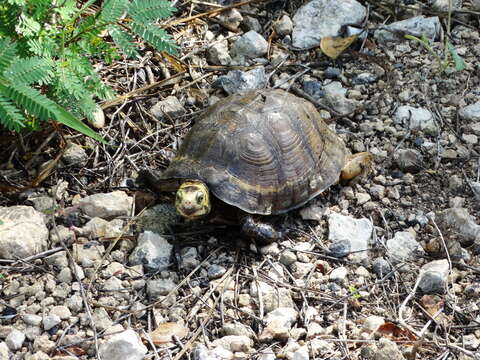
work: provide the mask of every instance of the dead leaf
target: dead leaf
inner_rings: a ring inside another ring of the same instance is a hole
[[[161,54],[172,66],[178,73],[183,72],[187,70],[186,66],[181,63],[175,56],[171,55],[166,52],[162,51]]]
[[[174,336],[180,339],[185,337],[188,333],[188,329],[184,326],[178,323],[174,322],[161,323],[153,332],[149,333],[152,341],[155,345],[159,345],[167,343],[174,341]]]
[[[443,311],[444,303],[444,299],[437,295],[425,295],[421,297],[420,303],[432,320],[433,320],[439,325],[444,328],[448,328],[451,323],[452,319],[447,315]]]
[[[416,341],[417,337],[410,331],[408,329],[404,329],[391,322],[387,322],[378,327],[376,333],[392,338],[390,339],[399,340],[407,340]]]
[[[335,59],[347,49],[358,37],[358,35],[353,35],[347,38],[335,37],[326,37],[321,39],[320,43],[320,47],[323,53],[331,59]]]

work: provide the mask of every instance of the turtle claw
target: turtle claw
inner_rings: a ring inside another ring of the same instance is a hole
[[[274,226],[268,223],[262,222],[254,218],[253,216],[246,215],[240,218],[240,223],[243,231],[247,236],[256,240],[264,244],[269,244],[281,239],[285,237],[288,231],[277,230]]]

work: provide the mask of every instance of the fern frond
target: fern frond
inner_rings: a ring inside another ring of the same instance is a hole
[[[126,12],[129,4],[129,0],[106,0],[103,6],[102,5],[102,10],[100,16],[100,20],[106,22],[115,22],[120,19],[122,15]]]
[[[19,6],[12,4],[2,4],[0,7],[0,35],[11,36],[14,34],[15,28],[16,19],[17,19],[21,12],[21,8]]]
[[[6,96],[18,106],[24,108],[29,113],[37,117],[41,120],[45,121],[52,117],[55,110],[55,103],[35,89],[23,84],[10,84],[7,86],[0,84],[0,92]]]
[[[25,127],[24,123],[25,119],[21,112],[9,99],[5,97],[0,93],[0,125],[10,130],[20,131],[21,129]]]
[[[178,46],[174,42],[169,34],[167,34],[164,30],[159,28],[155,25],[146,23],[145,24],[134,22],[131,25],[132,31],[142,38],[148,42],[155,48],[159,51],[167,51],[168,53],[175,54],[177,53]]]
[[[138,55],[137,47],[135,43],[135,39],[129,34],[123,31],[117,26],[109,26],[109,32],[116,45],[124,52],[126,56],[132,58]]]
[[[5,39],[0,39],[0,49],[2,49],[2,52],[0,54],[0,74],[4,74],[3,73],[13,62],[15,58],[17,52],[15,44]]]
[[[129,14],[135,22],[140,23],[149,23],[156,20],[161,19],[165,19],[171,16],[176,10],[169,1],[163,0],[134,0],[129,7]]]
[[[5,70],[4,77],[14,83],[32,84],[37,83],[43,85],[50,83],[53,75],[52,69],[53,63],[50,59],[35,57],[23,59],[17,57],[14,62]]]

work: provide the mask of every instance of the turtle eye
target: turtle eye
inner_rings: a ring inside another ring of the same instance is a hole
[[[197,203],[200,204],[202,203],[204,199],[204,195],[202,194],[198,194],[196,198]]]

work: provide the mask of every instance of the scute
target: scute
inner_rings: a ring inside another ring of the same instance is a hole
[[[344,165],[347,153],[344,143],[334,132],[329,129],[311,103],[281,90],[256,90],[230,96],[219,101],[208,109],[204,115],[192,128],[186,136],[176,156],[162,175],[163,179],[185,178],[202,180],[208,185],[210,190],[216,197],[249,213],[268,215],[283,213],[302,205],[336,182]]]

